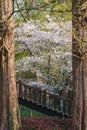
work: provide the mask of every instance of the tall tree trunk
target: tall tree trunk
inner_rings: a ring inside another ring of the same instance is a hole
[[[12,15],[13,9],[12,4],[12,0],[0,0],[0,130],[19,130],[20,128],[20,117],[18,103],[17,97],[16,82],[15,72],[14,59],[14,46],[13,42],[14,36],[13,30],[14,26],[14,20]]]
[[[80,0],[73,0],[73,35],[72,44],[72,48],[73,58],[72,56],[73,62],[73,79],[74,93],[73,98],[74,96],[74,112],[73,116],[74,130],[87,130],[87,10],[85,5],[87,5],[87,1],[86,0],[81,2],[78,1]]]

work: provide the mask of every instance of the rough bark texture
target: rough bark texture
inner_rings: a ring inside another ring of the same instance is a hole
[[[11,17],[12,11],[13,13],[12,0],[0,0],[0,130],[19,130],[20,128],[20,117],[18,103],[17,99],[16,82],[15,74],[14,57],[14,46],[13,42],[14,36],[13,30],[14,26],[14,20],[12,15]]]
[[[73,98],[74,96],[74,112],[73,116],[74,130],[87,130],[87,1],[81,2],[83,3],[79,3],[78,4],[79,0],[73,0],[73,35],[72,48],[73,58],[72,56],[73,62],[73,79],[74,93]]]

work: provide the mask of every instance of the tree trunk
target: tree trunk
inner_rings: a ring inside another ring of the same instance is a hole
[[[74,93],[73,98],[74,96],[74,112],[73,116],[74,130],[87,130],[87,26],[86,28],[87,24],[87,10],[85,5],[87,5],[87,1],[81,2],[78,1],[80,0],[73,0],[73,33],[72,46],[72,50],[73,58],[72,56],[73,64],[73,79]]]
[[[16,82],[15,72],[14,59],[14,46],[13,42],[14,36],[13,30],[14,26],[14,21],[13,16],[11,16],[13,9],[12,4],[12,0],[3,0],[5,1],[0,0],[0,130],[19,130],[20,128],[20,117],[18,103],[17,97]]]

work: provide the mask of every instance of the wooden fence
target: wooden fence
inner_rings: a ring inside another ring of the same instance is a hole
[[[67,96],[63,94],[64,95],[59,96],[59,94],[52,94],[46,91],[46,89],[44,89],[42,90],[41,88],[33,87],[29,85],[27,85],[23,83],[20,81],[18,81],[17,84],[17,93],[19,98],[22,98],[22,100],[25,99],[29,102],[30,101],[33,103],[37,103],[35,104],[40,105],[47,108],[48,109],[52,109],[50,110],[55,111],[60,113],[61,112],[63,114],[68,116],[69,117],[73,116],[72,115],[72,101],[69,93],[68,92]]]

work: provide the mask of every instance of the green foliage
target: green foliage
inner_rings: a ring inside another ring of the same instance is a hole
[[[78,0],[79,2],[83,2],[83,0]]]
[[[15,55],[16,60],[22,60],[25,56],[29,56],[29,51],[27,50],[16,50]]]
[[[46,17],[47,14],[51,16],[54,16],[57,21],[58,21],[58,18],[62,12],[63,14],[62,16],[67,20],[69,16],[69,20],[70,18],[71,13],[70,16],[68,13],[66,16],[66,12],[67,14],[70,10],[71,12],[72,7],[72,3],[71,0],[65,0],[65,2],[61,2],[61,0],[48,0],[42,1],[44,0],[39,0],[39,2],[35,1],[30,2],[32,1],[28,0],[30,1],[24,1],[22,2],[21,0],[21,2],[18,0],[16,0],[16,5],[17,5],[16,9],[17,8],[20,10],[18,14],[16,12],[15,19],[16,23],[19,24],[18,22],[21,22],[26,21],[31,19],[34,20],[38,19],[42,21],[40,22],[43,22],[48,19]],[[22,20],[19,20],[20,19]]]
[[[20,25],[20,23],[23,23],[24,21],[22,17],[18,14],[19,15],[14,15],[15,25],[16,27]]]
[[[22,78],[23,79],[27,79],[25,80],[30,79],[36,79],[36,75],[32,72],[29,70],[27,71],[21,71],[17,72],[17,75],[15,76]]]

